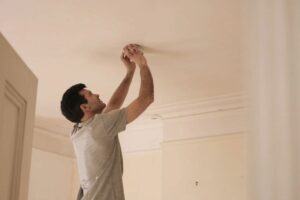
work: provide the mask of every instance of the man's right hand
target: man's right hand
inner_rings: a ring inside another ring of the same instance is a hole
[[[135,63],[130,61],[130,59],[126,56],[125,56],[124,52],[122,52],[121,57],[122,62],[123,62],[126,67],[128,72],[134,72],[136,67],[136,64]]]
[[[137,45],[130,44],[125,47],[124,48],[124,55],[130,59],[130,60],[140,66],[140,70],[141,84],[139,92],[139,96],[127,107],[127,123],[131,123],[133,121],[144,112],[149,105],[154,101],[154,88],[152,75],[150,70],[147,64],[146,58],[144,57],[143,52],[139,49]]]
[[[143,54],[143,52],[139,49],[137,45],[133,44],[128,44],[130,45],[126,45],[123,49],[124,51],[124,55],[130,59],[130,61],[135,63],[140,66],[144,66],[147,65],[147,61]]]

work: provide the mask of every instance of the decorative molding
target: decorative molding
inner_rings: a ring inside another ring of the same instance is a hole
[[[57,134],[57,133],[50,132],[47,130],[36,128],[34,128],[34,132],[33,147],[34,148],[53,153],[70,158],[75,158],[75,156],[72,144],[70,138],[66,136]]]
[[[73,124],[64,119],[56,118],[52,118],[41,116],[37,116],[35,122],[35,128],[49,132],[50,132],[57,135],[68,137],[70,136],[73,126]]]
[[[194,138],[200,138],[210,136],[215,136],[235,132],[241,132],[245,131],[245,120],[243,116],[247,107],[245,94],[239,94],[232,94],[213,97],[190,100],[151,108],[134,122],[128,125],[125,132],[120,134],[120,139],[122,148],[125,153],[130,152],[135,152],[153,150],[162,148],[160,143],[175,140],[182,140]],[[36,121],[35,132],[40,135],[40,139],[43,140],[48,137],[50,141],[56,140],[59,143],[71,147],[71,142],[69,138],[69,134],[72,128],[72,124],[64,120],[40,117]],[[70,150],[62,150],[61,155],[71,156]],[[57,148],[47,146],[46,150],[58,152]],[[42,149],[46,147],[39,146]],[[37,145],[38,141],[34,143]]]
[[[206,98],[202,98],[168,104],[163,105],[155,107],[151,107],[133,123],[128,125],[128,130],[138,130],[156,127],[161,125],[161,120],[176,118],[182,118],[191,116],[202,115],[210,113],[214,113],[229,110],[233,110],[247,108],[247,97],[242,93],[236,93],[234,94],[230,94],[217,96]],[[53,118],[49,118],[41,116],[36,117],[35,127],[56,134],[63,135],[68,137],[72,129],[73,124],[63,119]]]
[[[207,140],[215,139],[220,137],[224,137],[229,136],[227,137],[235,136],[239,136],[243,137],[245,136],[245,132],[230,132],[226,133],[218,135],[211,135],[200,137],[190,138],[174,140],[164,141],[161,145],[161,147],[168,145],[179,144],[184,144],[182,143],[189,144],[201,142]]]
[[[160,145],[162,141],[163,135],[163,125],[161,120],[146,120],[132,125],[132,127],[129,127],[124,133],[120,134],[120,139],[123,152],[127,153],[131,152],[146,151],[158,149],[160,149]]]
[[[242,108],[240,109],[231,109],[214,112],[198,115],[189,116],[184,118],[173,118],[164,120],[163,133],[163,141],[186,140],[186,139],[199,138],[224,135],[234,133],[243,132],[247,132],[247,126],[246,109]]]
[[[211,97],[205,98],[196,99],[168,104],[151,108],[146,114],[147,118],[157,119],[157,118],[165,120],[167,119],[178,118],[189,117],[187,116],[203,115],[209,113],[214,113],[222,111],[240,109],[247,108],[247,98],[245,94],[241,93],[233,93],[235,94],[230,94]]]

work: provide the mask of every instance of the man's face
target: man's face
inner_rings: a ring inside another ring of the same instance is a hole
[[[83,89],[78,93],[83,96],[84,96],[87,101],[87,103],[86,105],[89,110],[94,113],[101,113],[106,106],[106,104],[101,101],[98,94],[93,94],[90,90],[84,89]]]

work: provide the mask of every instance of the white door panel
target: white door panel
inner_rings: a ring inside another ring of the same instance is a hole
[[[0,200],[25,200],[27,199],[31,154],[35,106],[37,86],[37,79],[15,52],[0,33]]]

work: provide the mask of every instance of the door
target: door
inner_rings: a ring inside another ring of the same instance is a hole
[[[34,75],[13,49],[0,32],[0,200],[27,200],[30,167],[33,131],[37,85],[37,79]]]

